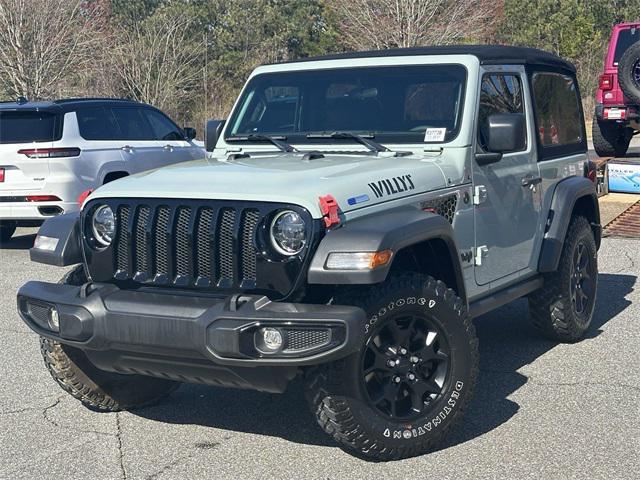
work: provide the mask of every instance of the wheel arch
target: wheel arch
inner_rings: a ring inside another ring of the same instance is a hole
[[[117,170],[119,171],[111,171],[107,173],[106,174],[103,181],[103,185],[116,180],[129,176],[129,173],[126,171]]]
[[[354,220],[341,227],[326,234],[315,253],[309,268],[308,284],[361,285],[382,283],[394,272],[400,270],[428,274],[444,282],[451,288],[466,302],[466,294],[461,265],[452,227],[444,217],[412,207],[406,207]],[[390,249],[393,253],[392,260],[388,265],[372,270],[329,270],[325,268],[328,255],[333,252],[372,252]]]
[[[554,190],[549,213],[545,235],[542,244],[538,267],[540,272],[551,272],[557,269],[570,221],[573,216],[581,215],[587,218],[593,231],[597,249],[601,245],[602,228],[600,221],[599,205],[594,183],[587,178],[574,176],[558,182]]]

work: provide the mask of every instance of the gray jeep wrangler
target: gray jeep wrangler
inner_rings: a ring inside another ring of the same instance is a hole
[[[555,56],[538,50],[497,46],[455,46],[352,53],[259,67],[252,73],[227,121],[210,121],[207,126],[208,158],[135,175],[103,186],[84,200],[81,212],[50,219],[42,226],[30,256],[35,261],[60,266],[78,265],[58,284],[29,281],[17,293],[20,316],[39,336],[46,366],[63,389],[91,408],[107,411],[140,407],[164,397],[184,381],[281,393],[296,376],[303,376],[309,403],[321,427],[343,446],[366,458],[389,460],[422,454],[432,448],[458,422],[473,396],[478,370],[478,343],[471,319],[527,295],[534,326],[556,341],[573,342],[581,338],[592,321],[597,284],[597,252],[602,234],[594,185],[589,179],[585,127],[574,66]]]

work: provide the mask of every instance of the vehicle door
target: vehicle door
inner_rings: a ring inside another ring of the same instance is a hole
[[[202,150],[191,142],[186,139],[183,131],[171,120],[167,116],[160,112],[149,108],[144,108],[144,114],[152,129],[155,138],[160,144],[162,150],[161,161],[163,165],[166,165],[191,160],[203,157]]]
[[[473,162],[475,237],[475,276],[477,285],[485,285],[513,274],[524,273],[533,263],[533,254],[540,221],[540,177],[538,172],[530,97],[526,74],[523,66],[492,66],[481,69],[481,75],[477,122],[476,153],[487,153],[488,123],[490,115],[508,113],[521,114],[525,116],[526,144],[520,151],[504,152],[501,160],[481,166],[477,159]]]
[[[75,112],[66,113],[66,125],[72,125],[73,115],[77,123],[78,131],[83,158],[82,162],[78,162],[73,166],[78,177],[89,183],[94,188],[99,186],[109,172],[127,171],[121,150],[121,146],[119,138],[119,127],[111,110],[103,106],[86,106],[77,108]]]
[[[161,144],[156,140],[151,127],[144,113],[144,108],[133,106],[116,106],[110,107],[119,129],[118,142],[128,173],[135,173],[153,169],[163,165],[163,152]]]

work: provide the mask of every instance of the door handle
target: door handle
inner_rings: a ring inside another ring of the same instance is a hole
[[[530,175],[523,177],[521,183],[523,187],[531,187],[536,185],[542,182],[542,178],[540,177],[535,177],[531,175]]]
[[[133,151],[133,147],[129,145],[125,145],[120,149],[128,153],[132,153]]]
[[[163,147],[163,149],[164,151],[171,152],[173,151],[173,146],[168,144]]]

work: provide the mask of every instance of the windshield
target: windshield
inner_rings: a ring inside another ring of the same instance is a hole
[[[425,132],[434,141],[451,141],[457,134],[460,126],[466,69],[459,65],[435,65],[431,66],[402,66],[363,68],[353,68],[260,74],[252,78],[245,89],[229,122],[225,139],[248,141],[245,136],[253,134],[268,135],[295,143],[318,143],[318,133],[349,132],[373,138],[380,142],[403,143],[420,143],[425,141]],[[339,143],[354,142],[344,137]]]
[[[58,115],[50,112],[34,111],[0,111],[0,144],[43,142],[52,142],[60,139],[61,134],[61,130],[58,125]]]

